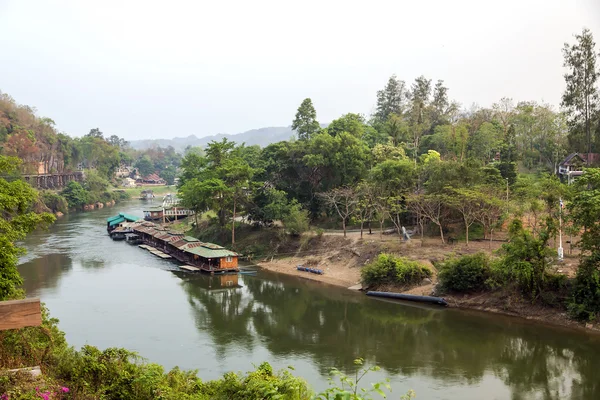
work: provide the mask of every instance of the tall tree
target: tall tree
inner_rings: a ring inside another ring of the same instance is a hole
[[[584,28],[581,34],[575,36],[577,42],[572,45],[565,43],[563,49],[564,67],[568,68],[568,72],[564,75],[566,86],[561,105],[565,108],[571,130],[569,140],[574,150],[581,151],[585,148],[586,153],[592,153],[592,140],[591,133],[593,129],[592,124],[597,117],[599,96],[596,85],[600,72],[595,65],[597,57],[593,35],[589,29]],[[591,158],[587,157],[588,166]]]
[[[398,79],[396,75],[392,75],[389,79],[384,89],[377,91],[377,101],[375,117],[379,122],[384,123],[386,122],[391,114],[401,115],[405,112],[408,95],[406,85],[404,81]]]
[[[315,109],[310,98],[305,98],[298,109],[291,128],[297,132],[299,139],[305,140],[309,138],[320,131],[320,126],[316,118],[317,117]]]
[[[411,104],[409,113],[410,128],[413,138],[413,146],[415,165],[419,152],[420,139],[430,128],[431,122],[428,110],[431,92],[431,80],[427,79],[423,76],[419,76],[415,81],[411,87]]]

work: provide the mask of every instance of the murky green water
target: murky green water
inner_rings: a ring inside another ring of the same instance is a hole
[[[409,389],[415,389],[419,399],[600,399],[600,337],[499,316],[399,304],[372,299],[360,294],[291,277],[262,272],[255,276],[239,276],[239,287],[225,287],[218,277],[177,273],[175,264],[158,258],[135,246],[110,240],[105,231],[105,218],[120,211],[141,216],[142,204],[136,200],[115,208],[71,215],[60,220],[48,231],[32,234],[25,243],[28,251],[19,268],[25,279],[25,288],[30,296],[39,296],[46,303],[73,345],[91,344],[102,348],[116,346],[135,350],[145,357],[168,368],[178,365],[187,369],[198,369],[202,379],[216,378],[226,371],[246,371],[266,360],[281,369],[291,365],[317,389],[326,387],[329,368],[334,366],[350,372],[354,358],[361,357],[382,368],[378,375],[371,376],[368,381],[389,377],[394,385],[393,399]]]

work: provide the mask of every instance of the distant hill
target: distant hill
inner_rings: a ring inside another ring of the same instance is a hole
[[[239,144],[244,143],[247,145],[259,145],[263,148],[269,144],[290,139],[296,136],[290,127],[267,127],[247,131],[242,133],[234,134],[218,134],[199,138],[193,135],[183,138],[143,140],[136,140],[130,141],[130,146],[135,149],[141,150],[158,146],[163,147],[171,146],[178,152],[183,152],[187,146],[197,146],[204,147],[211,141],[221,141],[224,137]]]

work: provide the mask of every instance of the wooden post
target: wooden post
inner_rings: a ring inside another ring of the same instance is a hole
[[[31,299],[4,301],[0,302],[0,330],[16,329],[33,326],[40,326],[42,323],[40,298],[31,298]]]

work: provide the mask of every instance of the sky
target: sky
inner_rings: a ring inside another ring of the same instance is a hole
[[[549,103],[558,107],[564,86],[561,48],[586,26],[593,31],[600,52],[600,0],[362,0],[331,0],[127,1],[0,0],[0,91],[10,94],[17,102],[35,107],[39,115],[52,118],[59,130],[78,137],[97,127],[107,135],[115,134],[128,140],[182,137],[194,134],[199,137],[219,133],[233,134],[260,127],[289,126],[303,98],[312,98],[320,122],[328,122],[348,112],[372,114],[377,94],[393,73],[410,84],[417,76],[444,80],[451,98],[468,108],[474,103],[487,107],[503,97]]]

